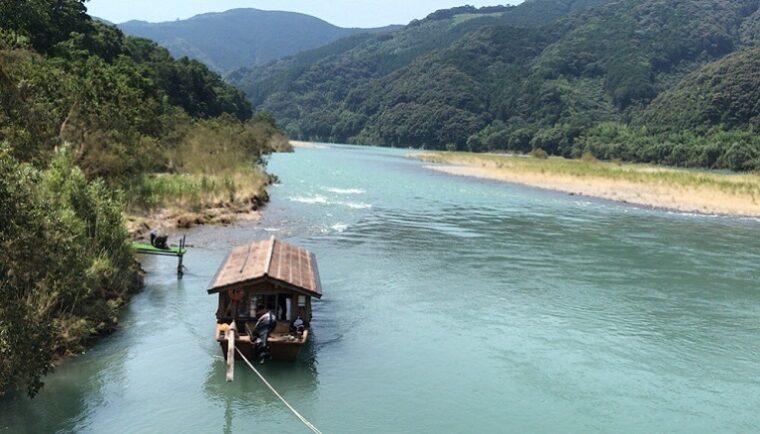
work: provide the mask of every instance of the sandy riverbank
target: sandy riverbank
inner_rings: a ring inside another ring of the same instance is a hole
[[[702,171],[691,171],[647,165],[623,164],[594,161],[570,160],[559,158],[542,159],[520,156],[507,156],[440,152],[442,153],[421,153],[413,156],[431,162],[430,169],[455,175],[475,177],[514,183],[573,194],[617,201],[649,207],[653,207],[693,213],[754,217],[760,217],[760,174],[733,174]]]
[[[327,149],[328,147],[327,145],[318,143],[290,140],[290,143],[293,148],[319,149]]]

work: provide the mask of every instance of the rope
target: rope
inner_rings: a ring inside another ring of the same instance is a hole
[[[315,426],[311,423],[304,417],[283,398],[275,389],[254,366],[250,362],[244,355],[240,350],[240,349],[236,347],[236,351],[238,352],[245,362],[261,380],[285,405],[303,424],[316,434],[322,434],[322,432]]]

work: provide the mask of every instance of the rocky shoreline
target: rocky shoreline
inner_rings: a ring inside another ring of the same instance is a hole
[[[260,218],[260,211],[269,200],[269,196],[266,190],[241,200],[229,201],[222,201],[209,204],[201,210],[185,210],[172,207],[154,210],[143,215],[127,215],[126,220],[126,227],[134,241],[144,241],[148,239],[150,231],[154,229],[160,232],[166,232],[181,229],[189,229],[196,226],[213,225],[230,225],[237,221],[245,221],[256,220]]]

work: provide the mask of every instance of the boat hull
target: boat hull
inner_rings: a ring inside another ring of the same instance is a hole
[[[269,351],[273,361],[291,362],[296,360],[302,347],[306,345],[309,333],[307,329],[301,339],[285,339],[281,337],[273,337],[268,340]],[[250,341],[249,336],[240,336],[235,342],[235,347],[240,350],[249,361],[255,361],[258,357],[255,347]],[[218,337],[217,340],[219,343],[226,361],[228,346],[228,342],[226,338]],[[241,360],[240,354],[236,351],[235,356],[236,360]]]

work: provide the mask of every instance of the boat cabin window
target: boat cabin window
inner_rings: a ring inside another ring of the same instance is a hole
[[[279,312],[280,308],[277,308],[279,295],[259,295],[257,296],[252,296],[251,313],[251,317],[254,318],[256,317],[256,307],[260,304],[264,305],[268,309],[272,311],[278,319],[282,319]]]
[[[274,292],[272,288],[263,288],[259,289],[249,289],[232,293],[225,291],[219,294],[220,301],[217,319],[221,321],[230,321],[233,317],[244,322],[256,321],[257,317],[257,306],[262,304],[274,313],[278,320],[282,322],[291,322],[300,316],[307,323],[311,320],[310,297],[292,292]],[[269,292],[263,294],[260,292]]]
[[[248,320],[257,318],[257,305],[264,305],[274,313],[278,320],[283,321],[293,321],[298,315],[302,315],[303,308],[307,307],[308,299],[306,296],[289,293],[269,294],[258,294],[254,295],[247,291],[241,295],[239,300],[234,300],[224,293],[220,294],[220,301],[224,307],[222,317],[231,317],[234,310],[238,319],[244,319]]]

